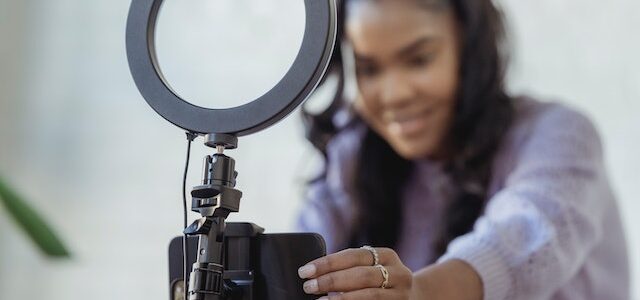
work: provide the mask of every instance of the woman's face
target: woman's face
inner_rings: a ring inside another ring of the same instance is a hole
[[[359,98],[356,102],[356,110],[367,123],[392,146],[397,153],[406,159],[437,158],[446,150],[441,147],[450,127],[456,102],[459,78],[459,35],[455,18],[451,9],[442,6],[430,8],[416,0],[358,0],[349,2],[346,29],[348,39],[353,47],[356,61],[356,73],[359,89]]]

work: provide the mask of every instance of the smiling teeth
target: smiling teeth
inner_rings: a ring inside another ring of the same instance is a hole
[[[387,111],[383,113],[383,119],[388,122],[392,122],[395,121],[395,115],[394,113],[390,111]]]
[[[388,130],[393,134],[401,134],[402,132],[402,126],[397,122],[393,122],[388,125]]]
[[[417,118],[426,117],[424,116],[428,114],[428,111],[424,111],[420,113],[415,114],[407,115],[406,114],[402,116],[397,114],[393,112],[387,111],[388,112],[384,112],[382,116],[383,120],[389,123],[394,123],[392,122],[401,123],[411,121]]]

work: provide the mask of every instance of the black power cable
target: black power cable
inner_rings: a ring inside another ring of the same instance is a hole
[[[187,146],[187,150],[185,166],[183,180],[182,190],[183,204],[183,226],[185,230],[188,225],[187,214],[188,210],[187,208],[187,204],[186,185],[190,159],[191,145],[197,136],[197,134],[190,132],[186,132],[186,136],[188,141]],[[188,300],[188,238],[186,233],[183,233],[183,272],[184,300]]]

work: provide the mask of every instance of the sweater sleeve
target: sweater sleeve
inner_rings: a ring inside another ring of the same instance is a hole
[[[489,199],[484,213],[475,224],[471,232],[452,241],[445,254],[439,261],[458,259],[465,261],[477,271],[483,282],[485,300],[515,299],[548,299],[577,273],[591,250],[602,239],[603,223],[607,185],[604,171],[600,139],[592,123],[584,116],[565,107],[554,106],[541,114],[532,124],[528,136],[515,149],[511,170],[504,180],[504,187]]]

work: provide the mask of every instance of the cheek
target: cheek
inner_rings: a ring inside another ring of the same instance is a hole
[[[381,127],[383,108],[378,98],[380,84],[374,79],[358,79],[359,98],[356,102],[356,107],[359,114],[371,125],[377,128]]]
[[[371,100],[371,98],[366,98],[363,92],[361,91],[359,96],[355,103],[355,110],[358,115],[373,129],[379,134],[384,137],[386,136],[385,132],[385,127],[382,118],[382,108],[376,102]]]
[[[458,81],[457,73],[450,68],[443,68],[439,70],[433,69],[433,72],[428,72],[417,78],[416,86],[420,86],[420,91],[421,99],[428,102],[428,105],[434,110],[434,114],[430,116],[428,132],[425,133],[417,144],[422,144],[424,155],[432,155],[438,151],[449,132],[452,121],[454,116],[459,84]]]
[[[376,79],[370,78],[363,79],[361,78],[357,78],[358,89],[361,98],[367,99],[367,103],[366,103],[368,107],[373,108],[377,106],[372,99],[375,99],[379,89],[380,84],[378,83]]]
[[[457,97],[457,93],[459,84],[459,77],[458,68],[453,58],[446,58],[434,63],[430,68],[417,72],[413,77],[413,85],[419,88],[419,92],[423,97],[440,104],[444,104],[448,103],[452,105]]]

